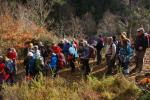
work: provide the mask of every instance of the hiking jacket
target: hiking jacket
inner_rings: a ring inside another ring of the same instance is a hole
[[[75,48],[74,47],[70,47],[69,49],[69,53],[75,57],[76,58],[78,58],[79,57],[77,52]]]
[[[17,53],[15,52],[10,51],[12,52],[8,52],[7,57],[12,60],[16,60],[17,56]]]
[[[133,48],[132,50],[131,45],[128,41],[127,45],[121,47],[119,51],[119,55],[118,53],[119,59],[120,59],[122,63],[130,62],[131,59],[133,55]]]
[[[79,58],[84,59],[90,59],[90,50],[89,46],[85,46],[87,47],[84,47],[82,53],[81,52],[81,57]]]
[[[106,46],[106,54],[108,57],[109,55],[111,60],[115,58],[116,52],[116,45],[113,43],[112,43]]]
[[[97,50],[101,50],[104,46],[104,39],[103,38],[99,38],[97,43],[96,48]]]
[[[35,58],[34,57],[30,57],[32,58],[28,59],[28,66],[29,70],[28,68],[29,72],[34,72],[35,68]]]
[[[50,59],[50,62],[49,67],[51,68],[55,68],[55,70],[58,64],[58,56],[56,55],[52,55]]]
[[[147,49],[148,45],[148,40],[144,35],[144,34],[140,36],[138,36],[136,37],[135,46],[136,51],[145,51]],[[141,50],[139,50],[139,46],[140,47],[144,48]]]

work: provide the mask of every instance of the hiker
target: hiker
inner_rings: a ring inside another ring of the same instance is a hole
[[[28,52],[30,52],[34,53],[34,47],[33,43],[29,43],[28,50]],[[27,52],[27,54],[28,54],[28,53]]]
[[[52,53],[51,58],[50,56],[50,60],[48,66],[50,68],[52,75],[53,78],[56,77],[58,70],[58,57],[56,53]]]
[[[69,49],[69,53],[67,58],[71,68],[71,71],[74,72],[75,70],[75,61],[78,57],[77,51],[76,50],[74,46],[72,45],[74,44],[69,44],[71,45]]]
[[[44,62],[46,62],[46,58],[48,57],[48,52],[46,48],[41,41],[38,43],[38,45],[39,49],[42,57],[43,57]]]
[[[113,38],[112,37],[108,37],[107,40],[106,53],[106,60],[108,68],[108,69],[106,73],[106,74],[110,75],[113,74],[113,70],[115,62],[116,48],[116,46],[114,42],[113,43]]]
[[[89,44],[87,43],[88,42],[84,40],[83,43],[83,49],[80,56],[81,61],[82,65],[82,69],[85,76],[88,75],[89,75],[90,71],[91,71],[90,68],[89,64],[90,54]]]
[[[133,48],[132,50],[131,45],[129,39],[125,36],[127,35],[121,34],[120,38],[121,40],[121,45],[118,56],[121,64],[122,70],[123,68],[123,73],[124,75],[128,75],[129,73],[129,64],[133,55]]]
[[[35,57],[35,75],[39,74],[40,71],[41,73],[44,69],[44,60],[40,53],[38,52]]]
[[[7,57],[13,61],[14,71],[16,75],[16,65],[17,53],[15,49],[16,48],[9,48],[7,52]]]
[[[28,54],[24,61],[24,65],[26,66],[26,76],[29,77],[33,77],[35,72],[35,58],[33,53],[32,52],[28,52]]]
[[[51,49],[52,54],[53,52],[56,53],[56,54],[61,52],[63,50],[55,43],[53,43]]]
[[[136,57],[135,62],[136,60],[136,66],[132,71],[132,72],[136,72],[140,73],[142,70],[143,65],[143,61],[146,50],[148,47],[148,41],[144,34],[145,31],[144,28],[141,28],[137,29],[137,36],[135,42],[135,49]]]
[[[68,40],[65,40],[64,47],[63,48],[63,52],[66,58],[67,58],[67,57],[69,53],[70,44]]]
[[[101,63],[102,58],[101,51],[104,46],[104,40],[102,36],[103,35],[99,35],[99,36],[96,47],[97,51],[97,65],[100,65]]]
[[[64,40],[61,40],[59,44],[58,42],[58,46],[62,49],[64,48]]]
[[[8,75],[9,73],[9,77],[7,81],[9,84],[13,84],[14,82],[14,80],[15,68],[13,60],[6,57],[5,60],[5,70]]]
[[[35,57],[38,56],[39,53],[41,56],[41,53],[37,45],[35,45],[34,48],[34,52],[33,53]]]
[[[0,56],[0,85],[2,85],[4,81],[5,82],[7,79],[8,81],[9,76],[10,75],[6,73],[5,70],[5,65],[4,61],[3,56]]]

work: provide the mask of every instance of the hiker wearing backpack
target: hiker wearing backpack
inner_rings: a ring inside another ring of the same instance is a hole
[[[52,76],[52,77],[56,77],[58,70],[58,57],[56,53],[52,53],[51,58],[50,56],[50,60],[48,66],[50,69]]]
[[[97,65],[101,64],[101,63],[102,58],[101,51],[104,46],[104,40],[102,36],[103,35],[99,35],[99,36],[96,47],[97,51]]]
[[[15,74],[16,72],[16,65],[17,53],[15,49],[16,48],[9,48],[7,51],[7,57],[13,61],[13,63]]]
[[[28,54],[24,61],[24,65],[26,66],[25,70],[26,68],[26,76],[29,77],[33,77],[35,72],[35,58],[33,53],[32,52],[28,52]]]
[[[5,60],[5,70],[8,75],[9,73],[9,77],[7,81],[8,83],[13,84],[14,82],[14,81],[15,68],[14,64],[12,60],[6,57]]]
[[[83,43],[83,50],[81,52],[80,59],[81,59],[83,74],[86,75],[84,76],[89,75],[89,74],[91,70],[90,69],[89,62],[90,56],[90,52],[89,43],[88,45],[87,41],[84,40]]]
[[[42,45],[44,44],[40,41],[38,44],[39,49],[42,57],[43,57],[44,63],[46,62],[46,58],[48,57],[48,52],[45,46],[46,45]]]
[[[75,60],[79,57],[77,52],[74,46],[72,45],[74,44],[69,44],[71,45],[69,49],[69,53],[67,59],[71,68],[71,71],[74,72],[75,70]]]
[[[118,56],[120,61],[121,66],[123,70],[123,74],[126,75],[130,74],[129,73],[129,64],[133,56],[133,50],[130,43],[129,39],[123,34],[122,33],[120,37],[121,39],[121,45]]]
[[[146,50],[148,47],[148,40],[145,36],[144,32],[145,32],[144,28],[141,28],[137,29],[137,36],[135,42],[135,48],[136,52],[135,50],[136,56],[136,60],[135,58],[136,63],[136,67],[132,70],[132,72],[136,72],[140,73],[142,71],[143,65],[143,61]]]
[[[41,73],[44,69],[44,60],[40,53],[38,52],[35,57],[35,75],[39,74],[40,71]]]
[[[113,38],[112,37],[108,37],[107,40],[106,53],[106,61],[108,68],[107,72],[105,73],[109,75],[113,74],[113,70],[115,62],[116,48],[116,46],[114,42],[113,43]]]

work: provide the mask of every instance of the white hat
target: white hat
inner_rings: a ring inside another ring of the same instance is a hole
[[[137,32],[141,32],[140,31],[144,33],[145,32],[144,28],[140,27],[142,28],[138,28],[137,31]]]
[[[33,57],[33,53],[32,52],[28,52],[27,56]]]

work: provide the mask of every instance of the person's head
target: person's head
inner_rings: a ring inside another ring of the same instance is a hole
[[[29,43],[29,48],[33,48],[33,43]]]
[[[138,28],[137,31],[137,36],[140,36],[144,34],[145,32],[144,28],[140,27],[142,28]]]
[[[113,35],[112,39],[113,37],[113,41],[116,41],[117,39],[116,35]]]
[[[64,44],[64,40],[61,40],[60,43]]]
[[[35,52],[37,49],[38,51],[38,46],[36,44],[34,47]]]
[[[113,43],[113,38],[112,37],[108,37],[107,40],[108,45],[109,44]]]
[[[44,46],[42,42],[41,41],[37,44],[40,46]]]
[[[124,32],[122,32],[120,36],[120,40],[123,41],[127,40],[128,38],[127,39],[127,34]]]
[[[103,37],[101,36],[103,35],[99,34],[99,38]]]
[[[13,49],[9,48],[8,47],[7,52],[11,52],[12,50]]]
[[[13,51],[11,52],[16,52],[16,49],[14,48],[10,49]]]
[[[88,42],[85,40],[84,39],[83,46],[87,47],[88,46],[89,46]]]

